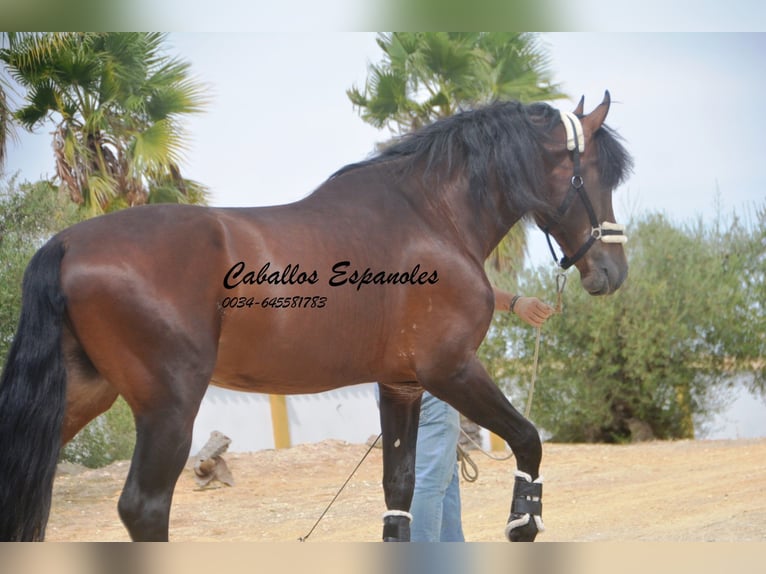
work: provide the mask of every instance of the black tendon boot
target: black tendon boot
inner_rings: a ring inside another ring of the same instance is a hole
[[[412,520],[412,516],[409,512],[394,510],[389,510],[383,514],[383,542],[410,542],[410,524]]]
[[[542,512],[542,476],[533,481],[530,475],[517,470],[515,474],[514,490],[509,519],[505,529],[505,534],[509,541],[515,542],[520,541],[534,541],[538,532],[545,531],[541,516]]]

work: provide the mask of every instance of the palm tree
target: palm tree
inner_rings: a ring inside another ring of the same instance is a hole
[[[549,78],[548,61],[535,35],[527,33],[475,33],[418,32],[414,33],[383,33],[378,35],[377,42],[384,54],[382,62],[370,66],[368,78],[363,90],[354,86],[346,93],[365,121],[377,127],[387,127],[396,133],[407,132],[467,107],[502,99],[516,99],[521,101],[550,100],[564,96]]]
[[[482,33],[410,32],[378,34],[377,42],[383,53],[382,62],[369,66],[369,74],[363,90],[354,86],[346,93],[363,120],[379,128],[386,127],[395,134],[405,133],[466,108],[499,100],[514,99],[525,102],[557,99],[565,96],[551,80],[548,59],[534,33]],[[515,226],[487,261],[494,271],[513,275],[512,268],[523,260],[526,244],[524,226]]]
[[[205,103],[201,85],[189,77],[189,64],[161,53],[165,35],[157,33],[61,33],[57,34],[26,34],[12,38],[8,48],[0,49],[0,60],[4,61],[12,76],[27,92],[24,105],[13,113],[13,118],[26,129],[33,130],[49,121],[53,122],[53,145],[58,179],[72,200],[94,214],[129,206],[155,202],[204,202],[205,188],[200,184],[182,177],[179,166],[185,146],[181,120],[185,115],[202,111]]]

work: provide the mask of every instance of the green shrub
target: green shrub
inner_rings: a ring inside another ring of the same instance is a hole
[[[538,378],[531,418],[558,441],[617,442],[635,440],[638,435],[669,439],[694,437],[694,427],[710,419],[721,405],[721,398],[736,377],[744,378],[751,390],[763,392],[766,377],[763,358],[766,345],[764,330],[764,265],[766,249],[764,208],[755,212],[760,220],[754,225],[743,225],[736,217],[710,225],[675,225],[662,215],[651,214],[632,224],[627,251],[630,268],[628,279],[619,291],[607,297],[591,297],[580,286],[577,271],[571,271],[564,295],[564,314],[550,318],[544,327]],[[497,317],[483,348],[491,373],[508,395],[526,399],[534,349],[534,331],[518,322]],[[520,279],[520,292],[555,302],[555,280],[548,267],[525,272]]]
[[[64,447],[61,458],[66,461],[82,465],[91,468],[99,468],[110,464],[115,461],[130,459],[135,445],[135,429],[133,416],[129,407],[122,398],[118,398],[111,409],[95,419],[79,432],[77,436]]]

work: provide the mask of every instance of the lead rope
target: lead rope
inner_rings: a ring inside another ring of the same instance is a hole
[[[367,450],[351,473],[324,510],[306,535],[297,539],[299,542],[305,542],[313,532],[325,515],[344,489],[364,461],[380,439],[382,435],[381,432],[369,446],[368,450]]]
[[[533,371],[529,389],[527,402],[524,414],[525,418],[529,418],[531,411],[535,387],[538,368],[540,343],[541,337],[541,326],[537,328],[533,364]],[[557,299],[554,314],[561,314],[563,311],[563,292],[568,278],[564,272],[558,271],[556,278]]]
[[[525,418],[529,418],[532,406],[536,382],[539,360],[539,353],[541,337],[541,326],[536,328],[536,336],[533,360],[533,370],[529,388],[527,401],[524,413]],[[477,480],[479,473],[478,467],[465,450],[458,445],[458,457],[461,463],[461,474],[467,482],[473,482]],[[556,286],[557,292],[556,305],[554,309],[554,314],[561,314],[563,311],[563,292],[566,286],[567,278],[566,273],[560,270],[556,276]],[[502,461],[510,459],[513,455],[513,451],[504,456],[497,456],[487,451],[480,445],[461,428],[462,435],[482,453],[489,458],[496,461]]]

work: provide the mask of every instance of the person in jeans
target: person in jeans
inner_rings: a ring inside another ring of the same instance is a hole
[[[416,451],[415,488],[410,511],[413,517],[411,525],[411,542],[461,542],[465,540],[462,527],[459,474],[456,452],[460,431],[460,418],[457,410],[425,391],[422,396]],[[531,326],[540,327],[554,311],[553,308],[534,297],[523,297],[495,289],[495,309],[514,313]]]

